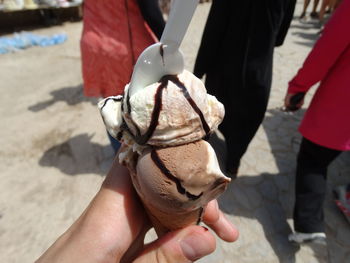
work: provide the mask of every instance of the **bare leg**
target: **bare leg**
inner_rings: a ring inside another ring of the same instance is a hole
[[[313,4],[311,13],[310,14],[311,18],[318,19],[318,14],[317,9],[318,3],[321,1],[317,0],[314,0],[314,4]]]
[[[336,9],[342,1],[343,0],[335,0],[335,4],[334,9]]]
[[[312,11],[310,15],[312,18],[318,18],[318,14],[317,9],[319,2],[319,0],[314,0],[313,5]]]
[[[319,14],[319,19],[322,24],[324,21],[324,17],[327,6],[329,6],[330,2],[330,0],[323,0],[322,3],[321,8]]]
[[[319,3],[319,0],[314,0],[313,5],[312,12],[317,12],[317,8]]]
[[[331,11],[332,13],[336,8],[337,6],[339,1],[337,0],[330,0],[329,8]]]
[[[306,14],[306,11],[309,5],[310,1],[311,0],[304,0],[303,10],[300,16],[300,19],[304,18]]]

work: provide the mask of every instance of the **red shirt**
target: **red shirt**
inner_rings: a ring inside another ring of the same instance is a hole
[[[288,93],[307,92],[311,86],[320,81],[320,84],[305,115],[299,128],[299,130],[304,137],[318,144],[329,148],[343,151],[350,150],[350,0],[343,0],[325,27],[322,35],[315,45],[297,74],[289,83]]]
[[[84,95],[89,96],[104,97],[122,94],[125,85],[129,82],[135,62],[142,51],[147,47],[157,41],[155,37],[144,20],[137,4],[136,0],[86,0],[84,3],[84,10],[83,17],[84,25],[81,43],[82,67],[84,83]]]

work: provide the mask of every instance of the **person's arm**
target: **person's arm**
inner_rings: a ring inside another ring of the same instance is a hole
[[[297,74],[289,83],[288,94],[295,94],[299,92],[307,92],[310,88],[312,86],[324,78],[345,49],[350,45],[350,0],[344,0],[325,27],[322,35],[304,62],[303,66],[299,70]]]
[[[291,23],[293,16],[295,8],[296,2],[296,0],[288,0],[288,1],[280,28],[277,35],[276,39],[275,46],[280,46],[282,45],[284,41]]]
[[[160,39],[163,32],[165,26],[165,22],[159,6],[158,0],[137,0],[140,10],[144,19],[147,23],[153,32],[157,37],[159,39]]]

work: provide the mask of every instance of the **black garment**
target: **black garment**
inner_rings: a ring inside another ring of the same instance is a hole
[[[165,22],[163,18],[162,12],[161,12],[158,0],[137,0],[139,6],[143,17],[158,39],[160,39],[165,26]]]
[[[327,168],[332,161],[342,152],[340,151],[331,149],[321,146],[303,138],[300,148],[297,161],[296,182],[295,190],[296,200],[294,210],[294,230],[300,232],[305,233],[324,232],[324,224],[323,203],[325,198],[326,190]]]
[[[282,45],[293,15],[296,0],[246,0],[242,1],[222,0],[214,0],[210,11],[193,73],[200,78],[206,73],[206,87],[209,93],[214,95],[224,104],[226,112],[224,120],[220,127],[226,139],[228,148],[228,169],[232,171],[238,167],[240,159],[244,153],[262,121],[266,110],[271,86],[272,74],[273,51],[275,46]]]

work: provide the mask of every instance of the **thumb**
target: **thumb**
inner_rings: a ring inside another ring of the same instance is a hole
[[[291,97],[295,94],[289,93],[287,93],[284,100],[285,107],[288,108],[290,107],[290,101]]]
[[[216,247],[216,241],[213,235],[207,230],[209,229],[199,226],[190,226],[183,229],[167,233],[159,239],[147,245],[140,255],[135,259],[134,263],[145,263],[154,262],[158,263],[162,262],[173,263],[185,263],[192,262],[213,252]]]

